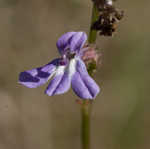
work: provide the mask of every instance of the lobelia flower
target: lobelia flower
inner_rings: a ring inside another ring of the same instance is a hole
[[[68,32],[60,37],[58,40],[56,45],[61,56],[61,58],[54,59],[54,60],[47,64],[41,67],[26,71],[20,73],[19,78],[19,83],[20,83],[29,88],[35,88],[44,84],[50,79],[51,79],[50,83],[45,91],[46,94],[50,96],[60,94],[62,94],[68,91],[71,85],[73,90],[77,95],[78,96],[83,99],[94,99],[99,92],[100,91],[99,87],[94,80],[90,77],[88,73],[85,65],[81,58],[83,54],[84,49],[83,47],[87,39],[86,33],[82,32]]]

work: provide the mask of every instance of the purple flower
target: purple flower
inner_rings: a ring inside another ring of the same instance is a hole
[[[57,47],[61,56],[61,58],[55,59],[49,63],[41,67],[26,71],[20,73],[19,80],[19,82],[29,88],[35,88],[44,84],[50,79],[52,78],[52,79],[45,92],[46,94],[50,96],[59,94],[63,94],[69,90],[69,89],[71,85],[73,90],[80,98],[87,99],[94,99],[99,92],[100,91],[99,87],[95,82],[89,75],[88,73],[85,65],[81,58],[81,57],[83,53],[83,47],[87,39],[87,35],[83,32],[68,32],[60,37],[57,42]]]

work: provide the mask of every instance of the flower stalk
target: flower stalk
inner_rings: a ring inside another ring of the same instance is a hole
[[[82,131],[81,129],[82,133],[82,149],[90,149],[90,127],[91,111],[91,106],[92,106],[91,102],[89,102],[85,100],[84,99],[81,105],[82,122],[82,127],[81,125]],[[91,22],[89,34],[88,39],[89,44],[95,44],[96,40],[97,32],[97,30],[94,30],[92,27],[93,23],[97,21],[98,17],[98,10],[95,4],[93,3],[92,13]],[[91,76],[93,74],[94,68],[93,70],[92,68],[88,70],[88,72]]]
[[[97,30],[93,29],[92,27],[94,23],[98,20],[99,14],[96,4],[93,3],[92,13],[91,22],[89,34],[88,38],[88,42],[91,44],[94,44],[96,41]]]
[[[82,148],[85,149],[90,149],[90,115],[91,111],[90,113],[91,109],[91,104],[86,102],[86,100],[84,100],[81,106],[82,118]]]

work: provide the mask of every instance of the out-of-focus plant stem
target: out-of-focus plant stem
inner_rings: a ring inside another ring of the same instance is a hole
[[[90,149],[90,121],[91,107],[91,103],[86,101],[87,100],[84,100],[81,105],[82,121],[82,149]],[[88,38],[88,42],[91,44],[93,44],[97,41],[96,40],[97,31],[92,29],[92,26],[94,22],[98,19],[98,12],[97,8],[93,2],[92,14],[91,21],[91,22],[89,34]],[[90,71],[90,75],[94,74],[93,73],[93,70],[88,70]]]
[[[90,115],[91,111],[90,113],[91,109],[91,104],[86,103],[86,100],[84,100],[81,106],[82,120],[82,149],[90,149]]]
[[[92,13],[91,22],[89,34],[88,38],[88,42],[91,44],[94,44],[96,41],[96,36],[97,38],[96,34],[97,36],[97,31],[93,29],[92,28],[93,23],[95,23],[98,19],[99,15],[98,14],[98,10],[95,4],[93,3]]]

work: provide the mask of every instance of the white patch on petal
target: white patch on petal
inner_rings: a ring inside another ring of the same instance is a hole
[[[76,71],[76,61],[77,61],[75,58],[70,60],[68,65],[66,66],[59,66],[57,67],[54,75],[58,76],[56,75],[63,75],[66,71],[68,73],[70,80],[72,76]]]
[[[56,70],[54,70],[48,78],[48,80],[52,78],[52,77],[56,72]]]
[[[56,74],[54,75],[63,75],[65,71],[66,66],[58,66],[56,69]]]
[[[69,63],[68,69],[70,77],[72,77],[72,76],[76,71],[76,59],[74,58],[75,59],[71,59]]]

